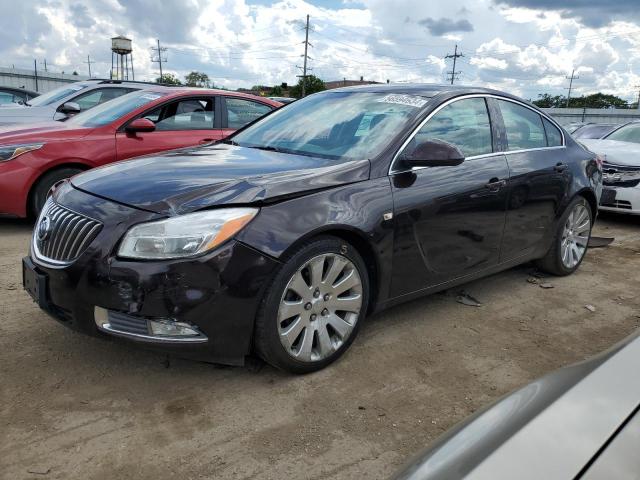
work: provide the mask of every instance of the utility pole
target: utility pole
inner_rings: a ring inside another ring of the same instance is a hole
[[[157,47],[151,47],[151,50],[158,56],[156,57],[152,56],[151,61],[159,64],[160,76],[160,83],[162,83],[163,77],[162,64],[164,60],[165,64],[167,60],[166,57],[163,61],[162,55],[168,49],[165,47],[161,47],[159,39],[157,41]]]
[[[640,85],[635,85],[634,88],[638,89],[638,94],[637,109],[640,110]]]
[[[572,71],[571,76],[565,76],[565,78],[570,80],[567,97],[566,103],[566,107],[564,108],[569,108],[570,97],[572,89],[572,84],[574,79],[579,79],[579,76],[575,76],[575,67]]]
[[[457,47],[457,43],[455,46],[454,54],[450,54],[445,56],[445,59],[453,58],[453,63],[452,70],[446,74],[450,75],[450,81],[451,85],[453,85],[456,75],[460,74],[462,72],[456,71],[456,62],[457,58],[465,56],[462,53],[458,53]]]
[[[92,77],[91,70],[91,64],[96,62],[90,60],[90,56],[88,54],[87,57],[87,61],[82,63],[86,63],[88,65],[88,69],[89,77],[90,79]]]
[[[48,71],[47,68],[47,61],[45,58],[42,63],[44,67],[44,71],[46,72]]]
[[[38,91],[38,81],[37,64],[37,60],[34,59],[34,70],[35,86],[35,90]]]
[[[305,43],[304,56],[303,70],[302,81],[303,79],[302,86],[302,97],[304,98],[306,94],[306,90],[307,68],[308,48],[309,42],[308,43],[309,27],[309,16],[307,13],[306,20],[305,34],[305,38],[304,45]]]

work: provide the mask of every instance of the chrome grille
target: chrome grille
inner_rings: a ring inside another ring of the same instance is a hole
[[[95,220],[72,211],[55,203],[50,197],[43,208],[33,233],[33,244],[35,256],[40,259],[50,263],[65,264],[72,262],[79,257],[94,239],[102,228],[102,224]]]

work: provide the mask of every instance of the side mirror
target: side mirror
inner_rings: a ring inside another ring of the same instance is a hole
[[[462,164],[465,158],[459,148],[449,143],[437,140],[432,140],[419,143],[411,152],[403,153],[400,158],[403,163],[410,167],[418,166],[423,167],[448,166],[456,166]]]
[[[126,133],[147,132],[153,132],[156,128],[155,124],[150,120],[146,118],[138,118],[130,122],[125,128]]]
[[[65,114],[69,116],[77,114],[81,112],[81,109],[78,103],[74,102],[66,102],[59,108],[60,112]]]

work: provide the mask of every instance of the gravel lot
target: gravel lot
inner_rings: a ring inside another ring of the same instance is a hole
[[[640,219],[610,215],[599,220],[594,233],[617,238],[611,247],[591,250],[578,273],[571,277],[546,279],[555,287],[547,290],[527,281],[533,267],[522,266],[463,287],[485,305],[479,308],[456,303],[456,291],[433,295],[381,313],[368,321],[350,351],[338,363],[321,372],[303,377],[288,376],[267,366],[257,371],[239,368],[224,368],[172,358],[167,369],[166,357],[114,342],[90,338],[70,331],[49,318],[38,309],[21,287],[20,258],[26,253],[31,226],[27,222],[0,220],[0,473],[0,477],[10,479],[138,479],[177,478],[379,479],[388,477],[410,456],[458,421],[507,392],[551,370],[585,358],[614,344],[640,325]],[[594,305],[594,313],[584,305]]]

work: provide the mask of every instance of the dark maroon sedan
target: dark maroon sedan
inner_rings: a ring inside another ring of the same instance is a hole
[[[444,289],[535,259],[548,272],[564,276],[576,271],[585,255],[601,189],[602,172],[597,156],[581,147],[550,118],[535,107],[511,95],[491,90],[427,85],[376,85],[322,92],[281,108],[218,144],[179,150],[95,169],[75,177],[58,187],[46,203],[34,231],[30,256],[24,259],[24,285],[41,306],[59,321],[91,334],[116,336],[179,355],[232,364],[242,364],[246,356],[255,353],[277,367],[294,372],[310,372],[330,364],[346,351],[368,314],[428,293]]]

